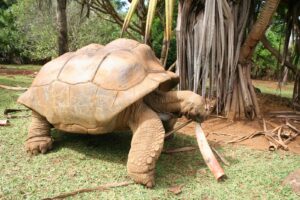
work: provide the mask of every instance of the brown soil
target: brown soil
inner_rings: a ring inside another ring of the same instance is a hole
[[[33,75],[37,72],[35,71],[31,70],[27,70],[11,69],[7,68],[4,66],[0,65],[0,75]]]
[[[263,129],[262,120],[256,120],[252,121],[242,120],[232,122],[226,119],[218,118],[211,118],[202,123],[203,129],[209,141],[222,145],[243,145],[255,149],[264,150],[268,150],[269,144],[267,139],[263,136],[258,136],[238,143],[228,144],[226,143],[242,136],[246,136],[257,131],[262,131]],[[271,111],[284,111],[293,110],[289,106],[288,107],[289,103],[287,99],[283,99],[277,96],[260,94],[258,98],[261,110],[263,114],[263,118],[271,123],[276,126],[282,125],[286,121],[281,119],[270,118],[267,114]],[[300,154],[300,135],[288,145],[289,151]],[[184,134],[195,136],[195,125],[196,124],[192,123],[178,131]],[[289,122],[299,129],[300,129],[300,124],[295,121],[291,120]],[[178,123],[181,123],[187,119],[181,118]],[[275,128],[269,125],[266,127],[269,129]]]

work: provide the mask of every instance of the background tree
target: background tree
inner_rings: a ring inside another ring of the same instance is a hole
[[[58,34],[56,18],[56,8],[55,3],[51,5],[45,4],[41,5],[38,1],[34,0],[16,1],[10,5],[9,9],[0,9],[0,13],[4,13],[9,16],[9,21],[4,22],[8,25],[1,26],[0,31],[0,63],[38,63],[42,64],[51,59],[58,56],[57,45],[57,38]],[[96,43],[105,44],[119,37],[121,29],[120,26],[107,21],[102,20],[95,13],[91,12],[89,18],[83,17],[80,16],[81,9],[81,5],[71,0],[67,5],[68,15],[68,44],[70,51],[75,51],[75,50],[91,43]]]
[[[68,36],[67,13],[66,8],[67,10],[67,0],[57,0],[57,18],[58,36],[58,54],[61,55],[69,51],[68,44]]]
[[[229,1],[214,0],[210,1],[198,0],[179,0],[177,24],[177,67],[180,77],[180,88],[192,90],[204,96],[211,97],[217,97],[217,112],[222,112],[231,119],[246,117],[252,119],[256,116],[260,118],[260,112],[250,76],[252,61],[252,57],[256,46],[264,35],[279,4],[279,0],[256,1],[252,0],[238,1]],[[282,1],[281,6],[285,7],[288,12],[287,19],[295,24],[299,23],[299,10],[297,6],[299,2],[291,0],[292,1]],[[286,44],[283,53],[283,63],[285,63],[288,54],[284,53],[287,49]],[[150,0],[148,7],[152,9],[156,1]],[[285,41],[289,41],[287,38],[288,33],[285,37]]]
[[[39,0],[38,2],[40,6],[41,7],[45,6],[45,5],[49,7],[54,6],[56,7],[56,20],[58,33],[57,37],[58,51],[58,55],[61,55],[69,51],[68,44],[68,32],[67,13],[67,0],[56,0],[55,2],[51,0],[46,0],[48,1],[43,0]]]

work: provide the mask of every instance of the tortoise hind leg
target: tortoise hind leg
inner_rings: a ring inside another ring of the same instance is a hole
[[[164,140],[164,136],[165,132],[161,121],[157,114],[147,106],[143,103],[137,105],[133,115],[131,115],[131,119],[129,121],[129,126],[133,132],[133,137],[131,143],[131,147],[128,158],[127,167],[128,173],[135,182],[143,184],[150,188],[154,186],[154,170],[156,162],[161,153],[163,146]]]
[[[50,123],[44,117],[33,111],[32,112],[32,120],[29,129],[28,136],[26,140],[25,145],[26,151],[32,155],[36,155],[39,153],[46,153],[50,148],[51,150],[52,146],[53,141],[50,135],[50,131],[51,127]]]

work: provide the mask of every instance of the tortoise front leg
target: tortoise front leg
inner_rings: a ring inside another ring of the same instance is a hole
[[[164,140],[164,136],[165,132],[161,121],[157,114],[153,111],[147,106],[143,103],[138,104],[129,122],[129,126],[133,132],[133,137],[131,143],[131,147],[128,158],[127,167],[128,173],[135,182],[143,184],[150,188],[155,185],[154,176],[154,170],[156,162],[160,155],[163,147]]]
[[[203,98],[199,95],[193,92],[189,91],[170,91],[168,92],[156,91],[151,93],[144,98],[145,103],[150,107],[154,109],[157,112],[167,112],[177,114],[184,115],[189,118],[191,118],[198,121],[201,121],[207,116],[208,112],[207,107],[206,109],[204,98]]]
[[[50,135],[50,132],[51,126],[48,121],[44,117],[33,111],[32,112],[32,120],[29,129],[28,136],[25,143],[25,148],[27,152],[33,155],[36,155],[41,152],[42,153],[46,153],[48,150],[52,148],[52,145],[53,141]]]

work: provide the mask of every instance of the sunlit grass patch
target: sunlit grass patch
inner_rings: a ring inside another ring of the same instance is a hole
[[[281,86],[283,87],[278,87],[278,86],[277,82],[271,81],[260,81],[254,80],[256,81],[253,81],[254,86],[260,89],[261,92],[267,94],[271,94],[283,97],[290,98],[291,100],[293,93],[293,83],[286,83],[288,84]]]
[[[33,78],[29,76],[19,75],[6,75],[4,76],[0,75],[0,84],[6,85],[9,86],[14,86],[27,87],[31,85]]]

